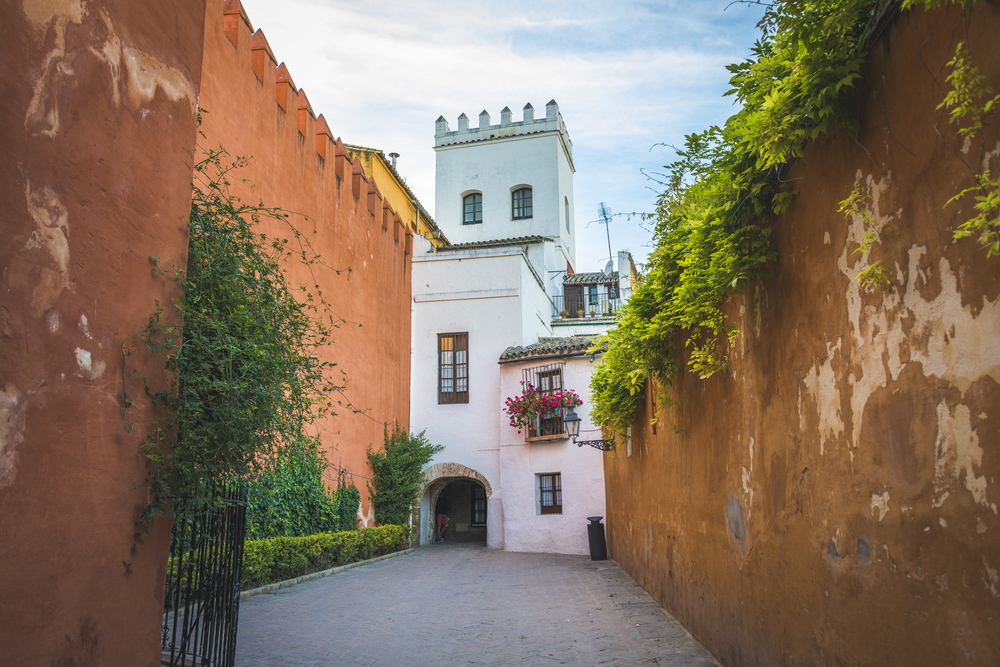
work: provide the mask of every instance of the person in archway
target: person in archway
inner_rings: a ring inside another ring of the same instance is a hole
[[[443,533],[450,523],[450,518],[446,512],[439,512],[437,516],[437,537],[436,542],[440,543],[444,542]]]

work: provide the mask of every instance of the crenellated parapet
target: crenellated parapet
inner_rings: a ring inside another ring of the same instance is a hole
[[[226,136],[226,148],[237,154],[250,154],[262,166],[271,163],[277,171],[273,183],[282,180],[281,175],[293,172],[297,175],[291,183],[270,186],[272,191],[288,193],[288,187],[297,187],[299,199],[308,191],[317,190],[313,197],[317,202],[328,201],[335,208],[343,190],[353,195],[359,205],[351,207],[358,212],[365,210],[385,227],[385,219],[399,223],[392,228],[392,237],[409,255],[413,233],[430,234],[433,229],[422,229],[418,219],[404,211],[395,211],[359,160],[354,159],[331,130],[324,116],[315,112],[304,89],[297,86],[287,66],[276,57],[262,30],[255,30],[240,0],[209,0],[206,10],[206,44],[219,43],[220,49],[206,48],[205,57],[215,61],[206,64],[205,72],[212,80],[203,87],[203,101],[207,111],[203,128],[209,141]],[[257,188],[267,191],[269,184],[259,184]]]
[[[469,119],[464,112],[457,118],[457,130],[453,131],[444,116],[440,116],[435,123],[435,148],[458,144],[505,139],[510,138],[543,133],[557,133],[563,141],[568,156],[572,161],[572,143],[556,101],[552,99],[545,107],[545,116],[536,119],[533,106],[529,103],[523,107],[521,121],[513,121],[511,108],[506,107],[501,111],[499,124],[491,124],[491,116],[485,109],[480,113],[477,127],[469,128]]]

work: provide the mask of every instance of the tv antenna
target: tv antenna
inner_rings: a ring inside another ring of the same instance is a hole
[[[613,255],[611,250],[610,235],[610,227],[609,227],[612,217],[610,209],[603,201],[599,205],[598,212],[599,218],[598,222],[606,226],[610,262],[609,264],[613,269]],[[610,275],[608,268],[605,269],[605,274]]]

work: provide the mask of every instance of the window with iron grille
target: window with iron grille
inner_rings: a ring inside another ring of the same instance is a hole
[[[482,195],[479,193],[473,193],[463,197],[463,224],[465,225],[482,223]]]
[[[523,387],[533,386],[538,393],[545,394],[560,392],[564,389],[563,374],[564,363],[556,363],[524,369],[522,373]],[[562,413],[548,418],[538,418],[533,426],[529,426],[528,437],[544,435],[559,435],[564,433],[564,427],[562,419]]]
[[[438,334],[438,400],[439,404],[469,403],[468,366],[468,333]]]
[[[485,526],[487,514],[487,498],[485,488],[474,484],[472,498],[472,517],[471,526]]]
[[[529,187],[516,190],[512,195],[512,213],[513,219],[524,219],[532,217],[532,189]]]
[[[561,473],[537,474],[538,479],[540,496],[540,514],[562,514],[562,502]]]

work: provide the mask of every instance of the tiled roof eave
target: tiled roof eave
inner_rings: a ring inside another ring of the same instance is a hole
[[[438,248],[436,252],[458,251],[470,249],[517,246],[549,242],[553,242],[556,240],[552,237],[534,236],[528,236],[526,237],[517,237],[513,238],[471,242],[444,246]]]
[[[604,351],[603,348],[592,353],[585,350],[563,351],[542,352],[524,355],[507,357],[502,357],[498,360],[498,364],[509,364],[542,359],[563,358],[589,356],[592,354],[599,354]]]
[[[592,334],[566,337],[542,337],[535,343],[525,346],[510,346],[500,356],[499,363],[507,363],[526,360],[537,359],[566,357],[587,355],[597,339]]]
[[[577,273],[564,276],[563,284],[616,284],[619,279],[618,272],[613,272],[610,276],[606,275],[602,272],[591,272],[589,273]]]

